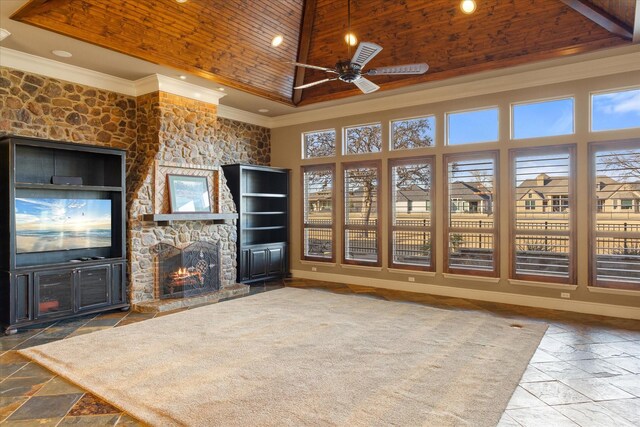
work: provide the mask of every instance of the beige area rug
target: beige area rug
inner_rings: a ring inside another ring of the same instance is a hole
[[[546,325],[523,323],[521,329],[510,327],[513,322],[488,315],[432,308],[413,303],[392,302],[361,295],[340,295],[318,290],[286,288],[47,344],[20,351],[25,355],[144,421],[153,425],[228,426],[494,426],[498,421],[546,329]]]

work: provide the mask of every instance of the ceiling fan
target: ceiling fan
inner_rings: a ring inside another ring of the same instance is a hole
[[[426,63],[407,64],[375,68],[364,70],[365,65],[377,55],[383,48],[375,43],[367,42],[361,42],[358,46],[351,60],[339,60],[333,68],[312,65],[296,62],[290,62],[299,67],[321,70],[329,73],[336,74],[337,77],[325,79],[297,86],[293,89],[303,89],[318,85],[326,82],[338,80],[348,83],[353,83],[365,94],[374,92],[381,87],[362,76],[389,75],[414,75],[424,74],[429,68]],[[348,54],[350,57],[351,46],[351,42],[354,37],[351,32],[350,0],[348,0],[348,33],[346,37],[348,48]]]

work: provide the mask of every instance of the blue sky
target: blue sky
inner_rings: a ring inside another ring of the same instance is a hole
[[[77,199],[20,198],[16,198],[15,208],[16,212],[16,221],[19,229],[26,230],[68,230],[92,228],[97,229],[110,228],[111,208],[111,200]]]
[[[636,89],[612,93],[596,94],[592,95],[592,131],[598,131],[640,127],[640,89]]]
[[[479,142],[498,141],[498,108],[487,109],[447,114],[448,126],[448,145],[454,145]]]
[[[518,104],[513,106],[513,139],[541,137],[570,134],[574,133],[574,120],[573,118],[574,102],[573,98],[564,99],[533,103],[523,104]]]

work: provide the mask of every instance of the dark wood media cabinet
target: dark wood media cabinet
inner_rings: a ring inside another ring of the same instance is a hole
[[[27,325],[116,309],[128,309],[126,275],[126,221],[125,152],[122,150],[14,136],[0,137],[0,321],[7,334]],[[41,218],[16,210],[36,204],[45,205],[40,210],[70,216],[57,218],[57,228],[43,213]],[[89,206],[101,206],[104,211],[100,219],[103,229],[95,230],[89,208],[81,207],[85,204]],[[29,221],[37,223],[33,231],[25,226]],[[73,211],[82,213],[68,214],[66,208]]]

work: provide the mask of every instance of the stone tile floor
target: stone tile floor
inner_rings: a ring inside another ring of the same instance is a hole
[[[408,301],[448,310],[482,312],[516,321],[546,322],[549,327],[511,399],[498,426],[583,426],[640,426],[640,321],[611,318],[453,298],[315,281],[294,279],[286,281],[286,286],[320,288],[331,292],[364,294],[389,300]],[[169,313],[155,314],[112,312],[98,315],[40,325],[20,330],[17,335],[0,338],[0,424],[8,426],[139,426],[143,424],[127,414],[22,357],[15,350],[104,329],[126,325]],[[252,287],[251,294],[282,288],[282,282]]]

